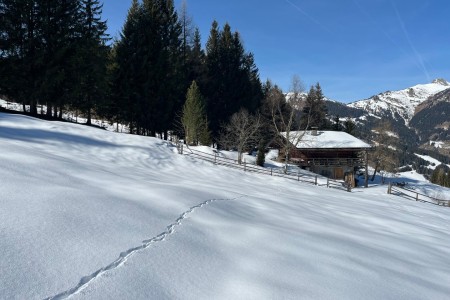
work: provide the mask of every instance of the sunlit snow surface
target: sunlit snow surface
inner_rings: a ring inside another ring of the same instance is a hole
[[[17,115],[0,114],[0,299],[44,299],[48,297],[83,299],[447,299],[450,294],[450,209],[386,195],[386,186],[355,190],[351,193],[263,175],[248,174],[176,154],[175,148],[161,140],[115,133],[68,123],[48,122]]]

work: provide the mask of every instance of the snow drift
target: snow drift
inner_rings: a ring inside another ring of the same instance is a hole
[[[0,114],[0,270],[0,299],[62,299],[70,297],[77,299],[396,299],[446,299],[450,293],[450,209],[406,200],[386,194],[385,188],[357,189],[350,193],[220,167],[176,154],[175,148],[161,140],[115,133],[68,123],[48,122],[17,115]]]

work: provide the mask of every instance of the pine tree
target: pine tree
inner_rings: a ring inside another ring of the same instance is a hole
[[[76,65],[75,61],[76,47],[78,47],[77,39],[79,32],[77,32],[80,14],[78,1],[62,0],[40,0],[37,7],[40,18],[40,35],[42,40],[45,41],[40,52],[40,59],[45,62],[40,70],[39,77],[39,97],[43,103],[47,105],[47,116],[51,117],[54,108],[54,116],[62,119],[62,110],[68,99],[74,99],[73,91],[77,89],[77,82],[73,75],[75,73]],[[59,107],[59,116],[57,114]]]
[[[193,44],[188,54],[188,60],[187,64],[188,72],[187,78],[189,82],[196,81],[200,86],[204,88],[204,85],[206,73],[205,58],[205,54],[202,48],[201,43],[201,39],[200,32],[197,27],[194,32],[193,40]]]
[[[187,71],[189,57],[189,54],[193,45],[193,30],[192,19],[189,15],[187,9],[187,5],[186,0],[183,0],[181,5],[180,14],[180,22],[182,33],[182,43],[181,48],[183,61],[186,73]]]
[[[221,80],[222,73],[220,63],[220,47],[219,43],[220,35],[220,30],[216,21],[213,21],[209,37],[206,44],[206,72],[205,93],[207,100],[206,106],[209,119],[212,120],[211,125],[211,129],[214,137],[216,137],[219,131],[220,122],[223,122],[223,118],[218,119],[219,112],[224,106],[221,95],[223,88]]]
[[[205,114],[203,98],[195,81],[193,81],[187,93],[186,97],[186,101],[183,108],[182,116],[181,120],[184,130],[185,136],[185,140],[188,145],[197,145],[202,137],[202,140],[205,141],[205,127],[207,131],[207,126],[205,126],[205,122],[206,118]]]
[[[37,103],[38,99],[37,90],[39,86],[39,79],[38,74],[43,64],[39,51],[42,47],[42,41],[39,35],[39,14],[37,8],[36,1],[32,0],[2,0],[0,7],[0,73],[2,77],[0,81],[0,86],[2,93],[14,100],[23,104],[23,110],[26,111],[26,105],[30,105],[30,113],[34,115],[37,114]]]
[[[336,131],[341,131],[342,129],[342,124],[341,126],[339,115],[336,115],[334,119],[333,130]]]
[[[446,187],[449,187],[449,178],[450,172],[449,168],[442,164],[435,168],[431,176],[430,181],[435,184]]]
[[[258,70],[254,63],[253,54],[246,54],[239,35],[236,31],[233,33],[229,24],[225,24],[221,31],[218,24],[215,20],[211,28],[209,37],[206,46],[206,68],[205,95],[207,99],[207,107],[208,115],[211,121],[211,127],[214,138],[217,141],[220,129],[220,125],[227,122],[231,116],[242,108],[246,109],[251,113],[255,112],[260,105],[263,97],[262,86],[259,79]]]
[[[209,129],[209,123],[206,114],[205,114],[202,126],[201,127],[199,138],[199,143],[202,145],[210,146],[212,142],[211,137],[211,133]]]
[[[311,86],[306,98],[306,102],[303,110],[303,114],[301,118],[301,128],[306,128],[307,124],[309,124],[309,128],[313,127],[317,127],[319,129],[327,129],[329,126],[328,122],[326,118],[327,110],[325,102],[323,93],[321,87],[318,82],[315,86]]]
[[[181,111],[183,103],[182,101],[186,86],[183,70],[182,29],[172,1],[144,0],[141,5],[138,1],[133,1],[119,41],[118,40],[115,58],[117,63],[114,78],[115,85],[113,95],[116,103],[128,103],[126,118],[130,126],[130,132],[146,135],[154,135],[158,133],[163,133],[165,139],[169,130],[173,129],[175,114]]]
[[[354,135],[354,134],[356,127],[355,123],[349,118],[347,118],[344,123],[345,131],[345,132],[349,134]]]
[[[141,57],[142,53],[139,27],[142,20],[143,9],[137,0],[132,0],[131,6],[128,12],[126,20],[121,32],[119,41],[113,46],[112,55],[113,62],[111,87],[112,93],[111,97],[113,102],[112,106],[116,108],[118,121],[129,125],[130,133],[136,133],[138,125],[138,115],[141,111],[140,106],[142,95],[142,61]]]
[[[86,124],[91,125],[92,111],[97,108],[100,102],[104,100],[108,82],[107,77],[108,52],[109,50],[105,43],[108,39],[106,32],[106,21],[102,21],[101,17],[103,5],[97,0],[82,0],[80,11],[81,15],[80,26],[80,38],[78,48],[77,59],[80,84],[79,91],[79,101],[74,106],[80,108],[85,115],[87,120]]]
[[[264,140],[261,140],[258,147],[257,157],[256,160],[256,164],[259,166],[264,167],[265,159],[265,144]]]

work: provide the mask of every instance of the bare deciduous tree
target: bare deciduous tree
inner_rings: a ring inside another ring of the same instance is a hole
[[[395,168],[398,167],[399,161],[397,154],[395,153],[397,142],[393,132],[391,124],[386,121],[385,122],[381,122],[379,126],[374,129],[374,133],[376,134],[375,141],[376,146],[374,151],[370,154],[370,159],[374,165],[374,172],[371,180],[374,181],[376,174],[379,170],[383,170],[389,172],[395,171]]]
[[[278,142],[282,149],[285,161],[285,171],[286,173],[289,160],[289,155],[292,149],[295,148],[302,139],[309,128],[311,118],[310,111],[307,113],[304,128],[300,129],[299,126],[299,118],[301,109],[303,106],[303,100],[304,86],[299,77],[295,75],[292,79],[291,91],[286,98],[281,90],[275,86],[268,91],[266,100],[270,103],[273,125],[276,133]]]
[[[238,163],[241,164],[242,162],[242,154],[251,147],[254,147],[259,141],[259,131],[262,125],[262,120],[259,114],[255,115],[251,115],[245,109],[241,109],[240,111],[232,115],[229,123],[224,126],[220,139],[220,143],[225,147],[230,149],[235,148],[238,152]]]

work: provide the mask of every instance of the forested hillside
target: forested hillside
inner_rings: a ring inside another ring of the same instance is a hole
[[[243,108],[255,113],[263,100],[263,91],[253,54],[245,50],[239,33],[232,30],[229,24],[220,25],[213,20],[205,50],[203,50],[199,30],[193,26],[192,20],[184,6],[178,13],[173,1],[133,0],[119,39],[113,42],[106,34],[106,21],[102,19],[102,6],[98,0],[58,1],[34,0],[5,0],[0,7],[0,75],[0,93],[3,97],[23,104],[23,109],[33,115],[45,113],[48,117],[62,118],[63,111],[75,111],[86,118],[89,125],[93,115],[128,125],[131,133],[153,136],[158,133],[166,137],[168,132],[180,130],[179,121],[187,90],[192,81],[196,81],[204,98],[208,121],[213,138],[217,139],[222,123],[226,123],[232,114]],[[43,105],[47,110],[37,110]]]
[[[416,108],[416,112],[411,121],[411,126],[417,129],[423,141],[433,140],[444,141],[450,141],[450,134],[448,130],[450,127],[450,89],[447,89],[431,97]]]

